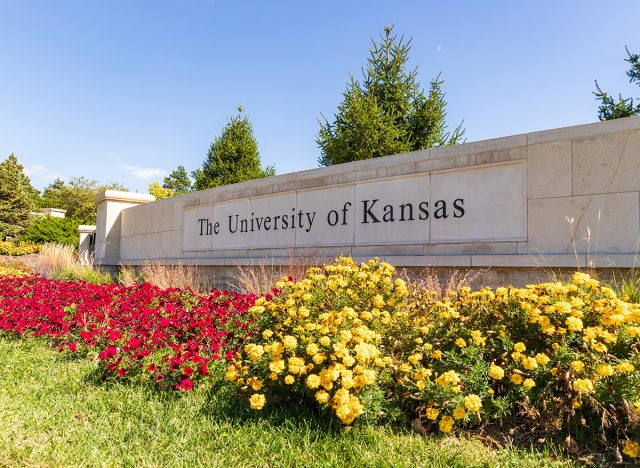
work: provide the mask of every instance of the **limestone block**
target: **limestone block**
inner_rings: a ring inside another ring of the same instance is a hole
[[[203,205],[192,208],[188,208],[184,210],[183,235],[182,245],[184,250],[212,250],[214,241],[214,225],[216,221],[214,219],[214,205]]]
[[[428,255],[445,255],[468,254],[478,255],[499,254],[517,254],[517,242],[474,242],[466,243],[460,242],[458,243],[447,243],[429,244],[424,246],[424,252]]]
[[[159,233],[160,239],[159,248],[160,246],[161,257],[166,258],[178,259],[181,255],[181,231],[166,231]]]
[[[599,195],[530,200],[528,211],[529,222],[528,245],[530,253],[546,254],[570,253],[574,251],[572,236],[573,230],[577,253],[597,252],[616,253],[636,252],[640,230],[640,198],[638,192],[628,192]],[[573,226],[566,219],[573,219]]]
[[[554,142],[537,144],[528,146],[527,175],[528,199],[567,196],[572,195],[572,163],[571,140],[562,140]]]
[[[446,157],[433,157],[420,163],[416,163],[416,170],[420,172],[425,171],[435,171],[459,168],[467,168],[471,166],[497,164],[526,159],[527,155],[527,150],[526,146],[509,146],[507,147],[497,147],[480,152],[466,153],[462,153],[452,150],[450,155]],[[479,145],[474,149],[479,150],[484,146]],[[521,142],[518,138],[517,142]]]
[[[430,199],[431,243],[447,243],[459,241],[489,241],[522,240],[526,239],[526,216],[525,165],[522,160],[498,165],[481,166],[431,173],[431,194]],[[441,209],[446,205],[446,210]]]
[[[399,256],[403,257],[410,256],[424,256],[424,245],[418,244],[406,244],[402,245],[383,245],[355,246],[351,249],[354,256],[371,258],[378,257],[382,257]]]
[[[420,204],[429,202],[429,175],[418,175],[356,183],[356,209],[358,214],[355,220],[355,244],[362,245],[375,245],[413,243],[422,244],[429,241],[429,224],[423,212],[419,210]]]
[[[150,205],[146,205],[145,208],[151,209],[151,228],[152,232],[162,232],[171,230],[173,222],[172,215],[172,205],[163,204],[158,206],[154,206],[155,204]]]
[[[582,138],[573,140],[573,194],[577,195],[616,192],[636,191],[640,190],[640,130],[632,132],[614,133]]]
[[[355,197],[355,184],[348,184],[322,189],[298,190],[297,195],[297,210],[314,214],[314,221],[311,229],[296,229],[295,234],[295,247],[304,247],[342,245],[352,245],[354,241]]]
[[[560,140],[587,137],[608,133],[624,132],[627,131],[640,130],[640,117],[629,117],[627,118],[574,126],[528,133],[528,144],[534,144]]]
[[[120,260],[122,263],[126,263],[132,260],[140,258],[141,244],[141,240],[143,236],[128,236],[126,237],[122,237],[120,243]]]
[[[265,197],[256,197],[250,199],[251,216],[256,218],[251,228],[250,237],[250,247],[254,248],[275,247],[294,247],[296,232],[300,219],[307,228],[309,222],[304,214],[300,217],[296,208],[296,192],[286,192]],[[296,228],[292,228],[290,222],[293,218]],[[284,229],[284,216],[288,227]]]
[[[214,221],[220,223],[219,234],[214,236],[212,249],[216,250],[233,249],[244,249],[250,246],[250,232],[241,232],[240,219],[249,219],[251,215],[250,198],[243,198],[241,199],[216,203],[214,207]]]

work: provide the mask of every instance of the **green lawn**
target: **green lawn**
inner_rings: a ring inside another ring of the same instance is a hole
[[[293,409],[269,410],[257,415],[236,404],[229,395],[212,384],[187,393],[162,392],[139,384],[105,384],[95,378],[95,364],[85,358],[69,358],[49,349],[43,341],[0,338],[0,465],[75,466],[113,465],[176,466],[390,466],[396,467],[459,466],[547,466],[553,463],[567,465],[568,461],[549,460],[549,452],[530,452],[490,449],[479,442],[457,437],[422,437],[413,432],[395,427],[357,425],[348,433],[323,416],[306,414],[311,410]]]

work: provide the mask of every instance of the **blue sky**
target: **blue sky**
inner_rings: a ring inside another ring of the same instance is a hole
[[[149,182],[160,179],[179,164],[191,171],[202,163],[210,143],[241,103],[253,124],[264,165],[275,163],[277,174],[316,167],[319,154],[315,141],[320,115],[333,116],[350,73],[357,77],[368,56],[371,36],[378,37],[386,24],[393,23],[397,33],[413,36],[411,60],[423,86],[441,70],[447,95],[449,124],[454,127],[463,119],[469,141],[596,121],[597,104],[593,97],[594,79],[611,92],[640,98],[639,88],[628,83],[624,46],[640,53],[640,0],[492,1],[335,1],[149,0],[0,0],[0,159],[13,152],[26,167],[34,185],[41,189],[57,176],[67,179],[77,176],[126,184],[130,190],[145,192]]]

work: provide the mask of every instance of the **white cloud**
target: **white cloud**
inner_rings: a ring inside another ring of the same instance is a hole
[[[25,166],[24,170],[25,174],[31,178],[43,180],[50,180],[52,181],[57,178],[64,178],[63,176],[44,165],[40,164],[30,164]]]
[[[436,49],[438,53],[439,52],[442,50],[442,46],[440,45],[438,45]]]
[[[144,180],[155,179],[163,177],[169,173],[167,171],[159,168],[147,168],[138,166],[130,165],[123,165],[121,168],[133,176]]]

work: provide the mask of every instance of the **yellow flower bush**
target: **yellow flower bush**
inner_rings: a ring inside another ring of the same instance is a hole
[[[386,401],[412,419],[420,416],[425,428],[447,433],[458,427],[471,427],[490,420],[515,415],[525,406],[530,410],[522,416],[538,415],[530,421],[540,429],[571,431],[570,421],[582,421],[582,427],[607,429],[601,421],[614,421],[625,428],[623,439],[640,432],[636,408],[640,408],[640,342],[640,305],[623,301],[615,292],[584,273],[576,273],[569,284],[558,282],[472,291],[467,287],[441,295],[397,279],[393,266],[373,260],[360,265],[343,256],[324,268],[311,268],[299,282],[287,277],[276,284],[279,293],[270,300],[259,298],[251,310],[254,325],[226,376],[257,411],[273,401],[305,397],[331,412],[346,426],[365,414],[376,415],[379,402]],[[624,452],[630,454],[639,451],[631,440]]]
[[[405,282],[395,277],[395,270],[391,265],[373,260],[361,265],[355,264],[352,259],[341,257],[332,265],[310,269],[302,280],[296,282],[291,278],[285,278],[276,284],[280,294],[271,300],[258,299],[251,311],[259,331],[249,336],[234,364],[227,369],[227,379],[234,382],[242,393],[251,394],[259,381],[267,402],[270,396],[286,397],[290,394],[305,394],[315,399],[318,404],[329,409],[345,424],[350,424],[365,412],[364,394],[378,382],[380,374],[394,361],[381,349],[382,333],[389,330],[393,322],[406,313],[404,305],[408,292]],[[248,398],[252,408],[261,409],[265,402],[256,400],[255,394]]]

